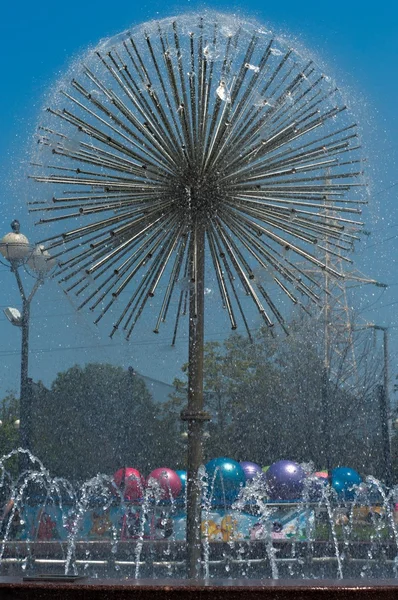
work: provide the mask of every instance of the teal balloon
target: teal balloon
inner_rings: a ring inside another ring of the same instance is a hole
[[[346,500],[353,500],[355,496],[355,488],[361,484],[362,480],[357,471],[348,467],[338,467],[333,469],[331,474],[332,486],[339,496],[340,497]]]
[[[182,484],[182,488],[180,493],[179,496],[184,496],[186,488],[187,478],[187,472],[183,470],[178,470],[174,471],[176,472],[180,479]]]
[[[245,473],[241,465],[235,460],[225,457],[220,457],[210,461],[205,465],[208,481],[208,492],[213,504],[230,504],[236,500],[239,494],[241,488],[245,485],[246,479]]]

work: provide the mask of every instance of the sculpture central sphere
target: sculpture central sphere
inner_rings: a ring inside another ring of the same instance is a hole
[[[188,212],[191,217],[196,217],[200,215],[203,218],[212,219],[223,200],[223,195],[219,186],[214,178],[193,173],[188,173],[186,176],[182,177],[178,192],[179,202],[179,207],[184,213]]]

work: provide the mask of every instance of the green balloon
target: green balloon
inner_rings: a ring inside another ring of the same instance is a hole
[[[264,473],[267,472],[270,467],[269,465],[267,466],[262,467],[262,470]]]

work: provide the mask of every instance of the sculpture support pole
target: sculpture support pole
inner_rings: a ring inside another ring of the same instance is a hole
[[[189,303],[189,355],[188,378],[188,402],[187,409],[181,413],[182,420],[186,420],[188,424],[188,453],[187,476],[187,529],[186,533],[187,555],[187,577],[191,579],[201,578],[201,483],[198,477],[198,471],[203,462],[203,423],[210,418],[204,411],[203,378],[204,346],[204,284],[205,262],[205,228],[203,224],[197,221],[191,252],[191,283]]]

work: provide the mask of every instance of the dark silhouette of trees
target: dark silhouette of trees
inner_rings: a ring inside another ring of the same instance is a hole
[[[131,371],[110,365],[93,363],[83,367],[75,366],[57,376],[50,389],[36,390],[32,434],[32,450],[53,474],[79,480],[94,476],[99,472],[112,474],[120,466],[132,466],[146,472],[158,465],[162,452],[159,430],[160,424],[158,417],[159,411],[146,387],[144,382]]]

